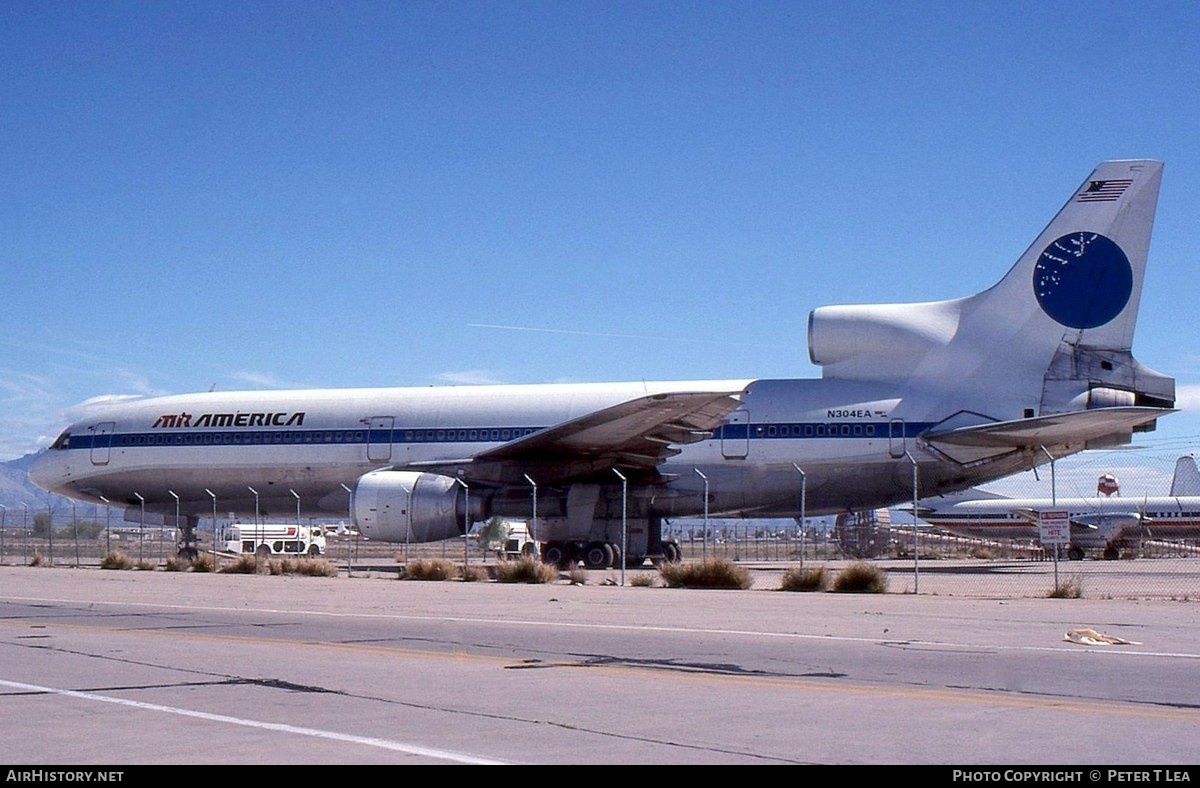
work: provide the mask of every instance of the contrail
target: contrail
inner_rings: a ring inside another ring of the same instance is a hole
[[[609,333],[510,325],[469,323],[467,327],[562,334],[597,337],[645,340],[683,342],[701,344],[727,345],[768,347],[785,348],[791,345],[737,342],[725,340],[697,339],[691,338]]]

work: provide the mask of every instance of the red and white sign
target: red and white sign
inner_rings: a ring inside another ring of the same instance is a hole
[[[1068,511],[1061,510],[1039,512],[1039,537],[1042,545],[1059,544],[1070,544],[1070,516]]]

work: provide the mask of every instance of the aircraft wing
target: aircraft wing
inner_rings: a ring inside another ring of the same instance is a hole
[[[1129,533],[1137,534],[1141,528],[1142,522],[1141,516],[1135,512],[1122,512],[1120,513],[1101,513],[1072,516],[1071,521],[1072,530],[1080,529],[1090,531],[1097,531],[1109,539]]]
[[[1125,434],[1175,410],[1171,409],[1137,406],[1102,408],[1016,420],[981,424],[940,430],[936,427],[921,435],[923,439],[936,446],[940,445],[1008,449],[1083,443],[1118,434]]]
[[[1141,516],[1135,512],[1117,512],[1107,513],[1098,512],[1094,513],[1074,514],[1070,516],[1070,529],[1072,534],[1078,535],[1099,533],[1109,540],[1131,528],[1135,534],[1141,525]],[[1039,511],[1023,507],[1012,511],[1035,526],[1039,520]]]
[[[657,465],[680,451],[673,446],[708,439],[728,414],[740,406],[739,391],[661,392],[634,399],[581,416],[463,459],[415,463],[404,466],[491,484],[527,484],[526,473],[539,484],[559,484],[601,476],[608,482],[614,481],[613,467],[643,483],[658,478]]]
[[[1073,515],[1070,519],[1070,525],[1072,532],[1096,531],[1099,526],[1094,520],[1092,515]],[[1040,511],[1026,507],[1013,508],[1012,513],[1034,526],[1038,525],[1040,518]]]

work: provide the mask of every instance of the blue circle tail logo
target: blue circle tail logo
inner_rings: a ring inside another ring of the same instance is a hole
[[[1058,238],[1044,249],[1035,265],[1032,284],[1039,304],[1045,313],[1061,325],[1076,329],[1087,329],[1099,327],[1111,321],[1126,307],[1132,293],[1133,275],[1127,256],[1115,242],[1101,234],[1089,232],[1075,232]]]

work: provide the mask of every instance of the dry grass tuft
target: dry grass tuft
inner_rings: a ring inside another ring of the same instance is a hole
[[[258,568],[256,560],[254,556],[250,554],[243,554],[238,556],[234,562],[221,568],[220,573],[235,574],[255,574]]]
[[[461,569],[460,578],[463,582],[477,582],[489,579],[487,571],[484,567],[477,565],[471,565],[469,564]]]
[[[400,579],[422,581],[443,581],[457,578],[459,574],[458,566],[448,560],[436,558],[418,558],[404,563],[403,572],[399,575]]]
[[[674,564],[664,564],[660,569],[660,573],[668,587],[675,588],[734,589],[749,589],[754,580],[748,570],[724,558],[716,558],[698,562],[690,562]]]
[[[785,571],[781,579],[781,590],[799,592],[824,591],[828,589],[831,581],[831,573],[823,566],[803,568],[791,568]]]
[[[133,562],[129,556],[122,551],[115,550],[105,553],[101,560],[100,565],[101,569],[114,570],[130,570],[133,566]]]
[[[1078,575],[1062,580],[1050,591],[1046,594],[1046,598],[1073,599],[1081,598],[1083,590],[1082,585],[1082,576]]]
[[[290,574],[315,577],[336,577],[338,573],[336,565],[325,559],[307,558],[296,560],[285,561],[285,574]]]
[[[885,593],[888,583],[886,573],[875,565],[865,562],[855,562],[848,565],[838,573],[832,584],[832,591],[846,593]]]
[[[525,556],[516,560],[500,562],[496,566],[496,578],[498,582],[507,583],[520,583],[539,584],[552,583],[558,580],[558,571],[556,567],[529,556]]]

